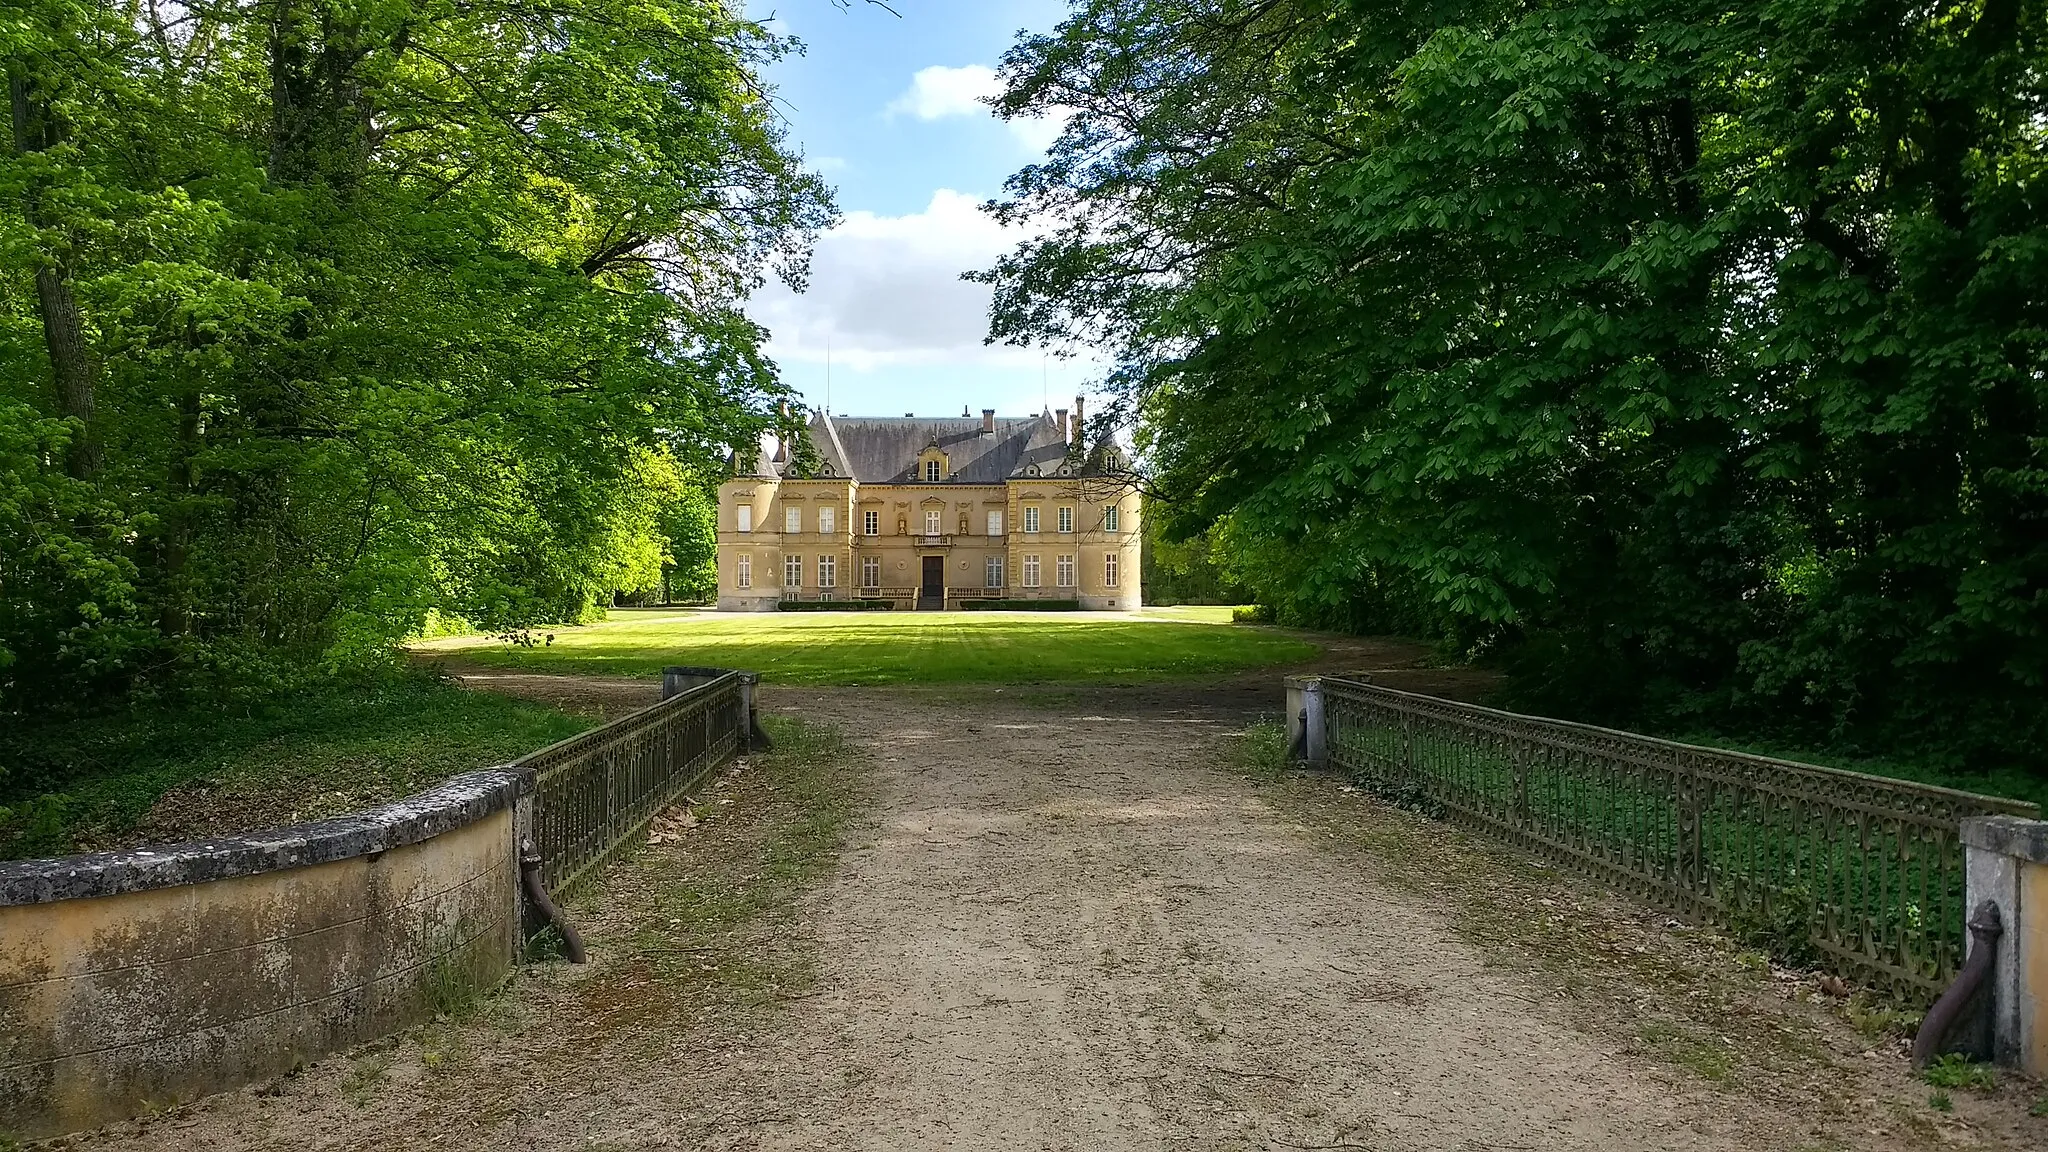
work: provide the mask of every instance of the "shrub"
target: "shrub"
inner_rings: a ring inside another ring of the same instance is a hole
[[[1275,619],[1274,609],[1269,603],[1235,607],[1232,612],[1232,622],[1239,623],[1272,624]]]

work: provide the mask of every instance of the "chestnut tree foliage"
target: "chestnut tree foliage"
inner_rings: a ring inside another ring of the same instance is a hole
[[[23,0],[0,13],[11,135],[0,168],[0,712],[148,691],[265,686],[384,655],[433,610],[498,628],[577,617],[621,589],[656,587],[671,553],[702,548],[667,538],[728,445],[755,441],[780,390],[740,303],[769,274],[800,282],[813,235],[833,217],[829,192],[786,143],[758,70],[790,47],[722,0]]]
[[[1237,576],[1297,622],[1420,631],[1507,659],[1522,703],[1587,717],[1773,734],[1959,764],[2038,763],[2048,739],[2048,4],[2040,0],[1437,0],[1078,0],[1055,32],[1022,38],[1004,60],[1001,114],[1069,117],[1049,159],[1015,174],[993,212],[1040,233],[994,267],[996,339],[1109,346],[1122,366],[1111,379],[1184,535],[1206,530]]]

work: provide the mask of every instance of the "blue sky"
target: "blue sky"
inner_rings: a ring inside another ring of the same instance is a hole
[[[1061,0],[889,0],[900,17],[858,0],[842,11],[828,0],[750,0],[750,13],[804,42],[808,51],[770,69],[794,143],[836,187],[844,222],[820,240],[808,291],[799,296],[774,283],[758,295],[748,311],[772,331],[769,349],[787,381],[816,406],[824,406],[829,344],[832,410],[855,415],[946,415],[993,406],[1007,416],[1038,411],[1045,400],[1060,408],[1101,368],[1085,361],[1050,360],[1034,350],[984,347],[988,289],[959,280],[964,270],[986,267],[1021,236],[999,228],[978,210],[1009,174],[1040,155],[1057,128],[1052,123],[1003,124],[975,99],[993,90],[995,66],[1019,29],[1050,30],[1066,9]]]

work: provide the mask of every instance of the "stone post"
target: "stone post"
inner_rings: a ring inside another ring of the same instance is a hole
[[[690,689],[707,683],[727,673],[728,669],[688,666],[668,666],[663,668],[661,699],[668,699]]]
[[[1304,762],[1314,767],[1322,767],[1328,764],[1327,739],[1323,686],[1320,677],[1289,677],[1285,679],[1287,737],[1290,754],[1298,749]]]
[[[1963,820],[1960,834],[1966,850],[1966,908],[1973,909],[1986,900],[1997,904],[2004,929],[1998,941],[1989,997],[1992,1060],[2038,1077],[2048,1075],[2048,822],[2009,816],[1988,816]]]
[[[759,723],[756,701],[756,692],[760,678],[757,672],[739,672],[741,697],[745,727],[742,744],[744,751],[751,752],[772,750],[772,741]]]
[[[535,839],[535,797],[532,771],[506,768],[521,776],[518,797],[512,808],[511,856],[516,870],[524,868],[520,862],[526,844]],[[525,945],[540,928],[543,922],[526,893],[522,871],[513,886],[517,910],[515,918],[520,930],[515,941],[514,963],[524,958]]]

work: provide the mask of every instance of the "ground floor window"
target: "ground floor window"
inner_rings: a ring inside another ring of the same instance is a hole
[[[1040,586],[1040,557],[1036,554],[1025,554],[1022,559],[1022,586],[1028,588],[1036,588]]]
[[[1056,560],[1056,578],[1057,586],[1063,588],[1073,587],[1075,583],[1075,559],[1073,555],[1059,555]]]
[[[990,556],[985,559],[985,587],[991,589],[999,589],[1004,586],[1005,566],[1004,558],[1000,556]]]
[[[822,555],[818,559],[818,588],[831,588],[836,587],[836,556]]]
[[[789,587],[800,587],[802,583],[803,566],[802,557],[795,555],[785,555],[784,560],[784,586]]]
[[[1118,585],[1119,565],[1119,556],[1115,553],[1108,553],[1105,558],[1105,574],[1104,579],[1105,587],[1113,588]]]
[[[736,560],[736,586],[743,589],[752,587],[752,567],[750,555],[740,554]]]
[[[875,588],[879,587],[881,564],[878,557],[864,557],[861,563],[861,578],[862,586],[868,588]]]

